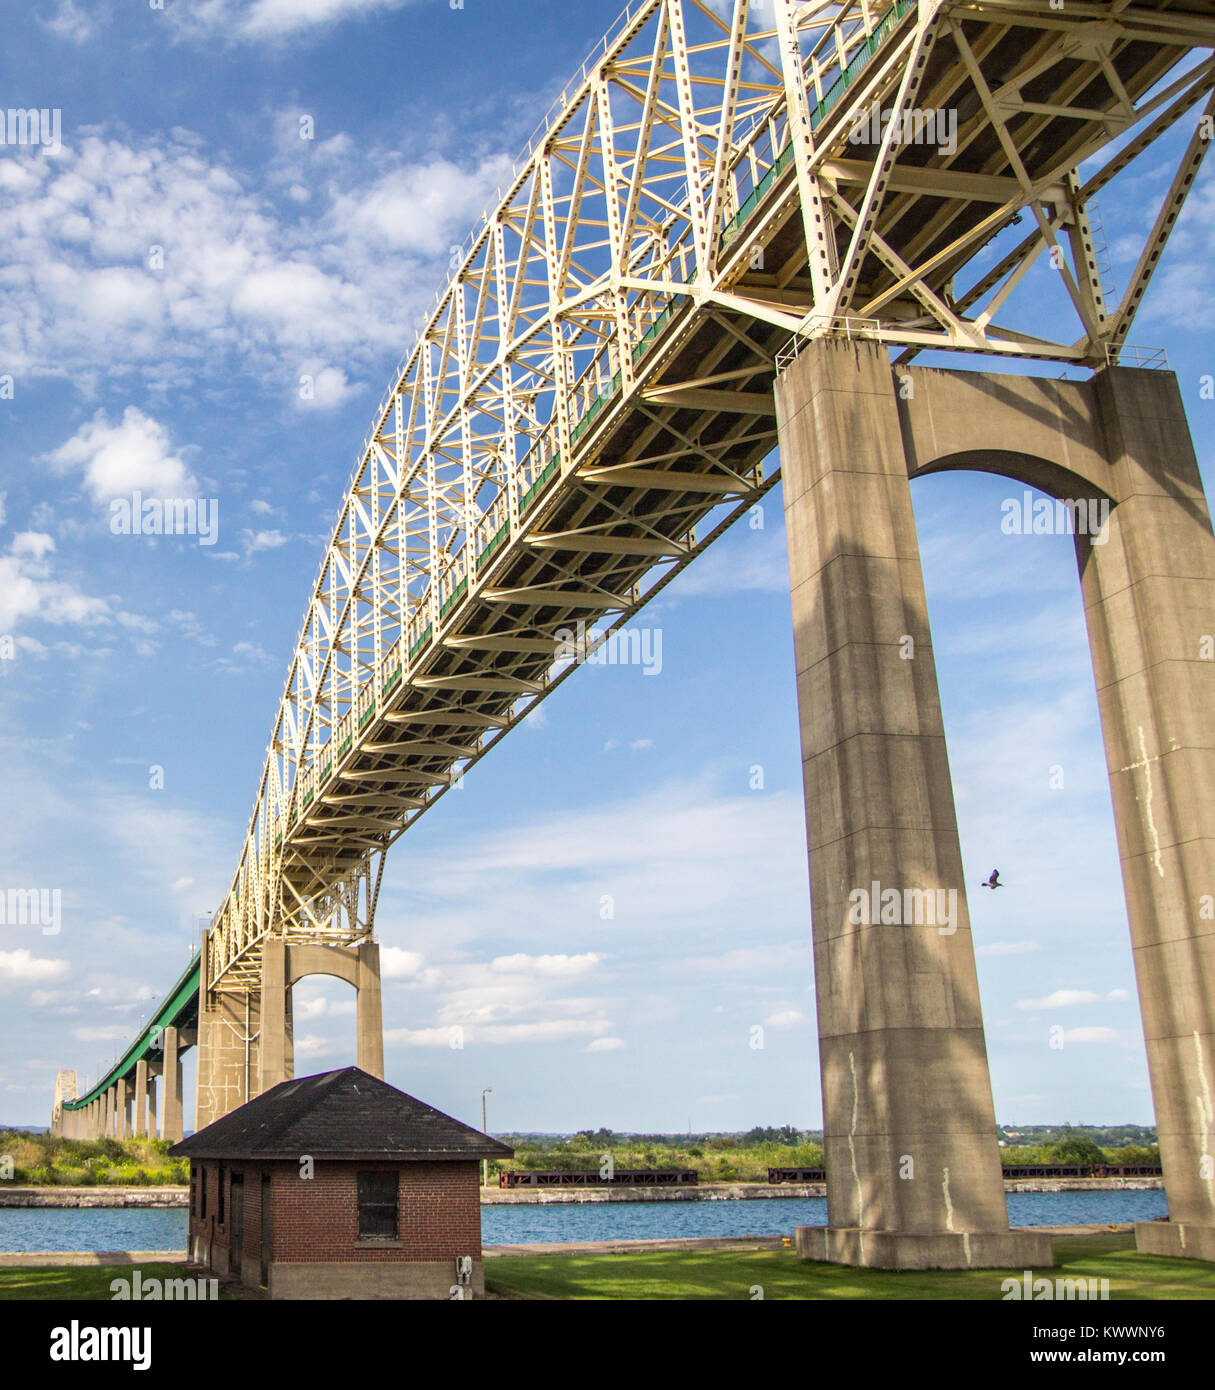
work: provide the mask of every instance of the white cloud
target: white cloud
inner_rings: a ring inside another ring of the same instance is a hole
[[[488,159],[470,173],[442,157],[423,164],[406,165],[385,174],[368,189],[355,191],[335,201],[333,223],[351,240],[367,240],[386,249],[436,256],[448,254],[454,237],[461,238],[471,229],[498,185],[511,174],[511,159],[505,154]]]
[[[1112,1045],[1121,1041],[1120,1036],[1116,1030],[1106,1027],[1084,1027],[1065,1030],[1062,1036],[1065,1044],[1092,1045]]]
[[[288,538],[275,528],[271,530],[252,531],[246,530],[241,533],[246,554],[275,549],[280,547],[287,543]]]
[[[579,955],[550,955],[532,956],[520,953],[514,955],[495,958],[491,963],[491,969],[497,973],[528,974],[552,978],[572,978],[584,975],[594,970],[603,959],[598,953],[587,953]]]
[[[110,423],[104,410],[100,410],[75,435],[44,458],[58,471],[65,473],[77,469],[83,472],[84,483],[96,500],[107,500],[140,490],[156,497],[180,497],[194,493],[197,485],[182,460],[172,453],[166,428],[134,406],[128,406],[119,425]]]
[[[82,1027],[74,1029],[72,1035],[77,1041],[86,1042],[125,1042],[130,1040],[131,1031],[128,1024]]]
[[[297,997],[293,1002],[293,1016],[296,1021],[317,1019],[323,1017],[337,1017],[356,1014],[357,1002],[353,998],[333,1002],[324,996],[315,998]]]
[[[11,554],[17,557],[39,560],[55,550],[55,541],[49,534],[26,531],[16,534],[11,545]]]
[[[273,663],[273,657],[259,644],[248,641],[240,641],[233,645],[231,656],[218,657],[211,664],[226,675],[235,676],[242,675],[257,667],[262,667]]]
[[[46,19],[39,18],[39,23],[49,32],[61,39],[80,45],[94,38],[103,24],[109,21],[110,15],[109,5],[101,0],[87,0],[93,13],[87,14],[77,5],[76,0],[58,0],[56,11],[52,16]]]
[[[398,353],[447,268],[449,247],[467,233],[510,164],[502,154],[472,152],[458,164],[441,158],[407,165],[395,151],[359,146],[344,136],[277,146],[268,170],[250,171],[207,160],[204,143],[188,131],[174,130],[169,136],[130,142],[91,132],[56,156],[0,161],[0,239],[5,247],[5,322],[0,325],[0,354],[13,374],[69,376],[86,390],[106,370],[137,374],[156,387],[182,388],[210,371],[228,387],[232,356],[264,379],[295,380],[302,361],[321,363],[319,403],[329,409],[349,397],[351,368],[381,367],[387,353]],[[296,202],[283,214],[277,191],[305,183],[314,190],[305,210]]]
[[[38,984],[62,978],[69,973],[70,967],[67,960],[34,957],[28,949],[22,948],[10,951],[0,951],[0,988],[30,984]]]
[[[213,37],[251,41],[273,41],[306,36],[346,20],[393,12],[410,4],[413,0],[250,0],[195,0],[194,4],[175,7],[169,11],[182,34],[189,38]]]
[[[509,1046],[566,1042],[583,1037],[605,1034],[609,1024],[600,1019],[551,1019],[512,1023],[480,1024],[418,1029],[394,1029],[385,1031],[385,1046],[438,1047],[453,1047],[453,1029],[457,1029],[461,1047],[481,1046]]]
[[[453,1048],[463,1045],[462,1031],[447,1027],[433,1027],[418,1029],[401,1028],[384,1030],[384,1047],[399,1046],[429,1048]]]
[[[801,1010],[795,1009],[786,1009],[775,1013],[764,1019],[764,1026],[779,1029],[796,1027],[806,1022],[805,1016]]]
[[[421,954],[392,946],[382,945],[380,951],[381,978],[387,980],[413,979],[417,977],[423,966],[424,958]]]
[[[616,1051],[624,1049],[627,1045],[624,1039],[617,1037],[606,1036],[592,1040],[582,1051],[589,1053],[596,1053]]]
[[[809,972],[811,956],[809,935],[805,940],[773,945],[732,949],[715,956],[693,956],[674,963],[668,968],[679,973],[719,975],[733,979],[744,975],[763,974],[779,977],[790,973]]]
[[[55,550],[54,540],[44,533],[22,532],[15,537],[7,554],[0,555],[0,631],[11,632],[19,626],[34,621],[63,625],[90,626],[109,622],[112,616],[109,603],[104,599],[87,595],[72,583],[53,578],[51,558]]]
[[[298,385],[295,395],[295,404],[301,409],[334,410],[358,392],[359,385],[350,383],[344,370],[311,361],[302,366],[298,374]],[[271,509],[268,505],[262,504],[268,513]]]
[[[1099,996],[1091,991],[1068,989],[1060,989],[1043,998],[1019,1000],[1016,1007],[1023,1010],[1041,1010],[1071,1007],[1099,1002]]]
[[[297,1036],[294,1040],[294,1051],[297,1058],[325,1057],[330,1056],[343,1049],[343,1045],[337,1040],[326,1038],[313,1034],[308,1034],[301,1036]]]

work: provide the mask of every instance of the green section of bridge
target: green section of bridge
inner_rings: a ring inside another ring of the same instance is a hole
[[[156,1059],[161,1055],[163,1030],[167,1027],[186,1028],[197,1023],[201,956],[200,952],[194,955],[190,963],[169,992],[159,1007],[124,1053],[90,1090],[75,1100],[64,1102],[64,1110],[79,1110],[86,1107],[119,1081],[134,1077],[138,1062]]]

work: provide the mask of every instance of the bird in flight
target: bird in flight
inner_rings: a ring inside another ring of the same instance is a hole
[[[999,873],[998,869],[993,869],[989,879],[983,882],[981,886],[995,890],[1006,885],[999,881]]]

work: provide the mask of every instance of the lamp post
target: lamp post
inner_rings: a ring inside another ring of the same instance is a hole
[[[487,1135],[487,1127],[486,1096],[491,1093],[493,1088],[485,1088],[482,1092],[483,1128],[483,1133]],[[482,1186],[488,1186],[488,1161],[486,1157],[482,1164]]]

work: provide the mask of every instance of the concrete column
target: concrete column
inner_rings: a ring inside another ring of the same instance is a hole
[[[290,995],[287,980],[287,947],[282,937],[272,937],[263,941],[261,968],[261,1035],[259,1039],[259,1067],[257,1093],[262,1094],[288,1078],[286,1051],[287,1041],[286,1018]]]
[[[125,1079],[119,1079],[116,1084],[115,1111],[116,1126],[115,1131],[115,1137],[123,1139],[129,1136],[129,1113],[128,1108],[127,1085]]]
[[[209,939],[204,936],[200,977],[199,1014],[199,1043],[195,1127],[199,1130],[245,1103],[255,1091],[258,1083],[261,1024],[261,999],[258,993],[212,988],[208,976]]]
[[[1176,378],[1167,372],[1111,369],[1094,381],[1116,500],[1105,545],[1076,539],[1102,724],[1170,1218],[1170,1222],[1136,1225],[1139,1250],[1215,1261],[1215,824],[1215,539]]]
[[[164,1089],[163,1137],[173,1143],[180,1142],[184,1136],[183,1123],[182,1074],[179,1046],[179,1030],[175,1027],[166,1027],[163,1031],[163,1067]]]
[[[356,1065],[373,1076],[383,1079],[384,1074],[382,1004],[379,945],[374,942],[368,942],[358,947]]]
[[[789,555],[806,807],[828,1189],[828,1227],[798,1228],[798,1251],[806,1258],[888,1268],[1033,1266],[1053,1263],[1050,1237],[1009,1230],[955,814],[908,477],[888,355],[874,344],[811,343],[778,380],[776,391]]]
[[[148,1071],[146,1059],[140,1059],[136,1064],[136,1072],[134,1096],[134,1112],[133,1137],[147,1137],[147,1093]]]
[[[155,1138],[159,1135],[157,1119],[157,1087],[155,1074],[149,1074],[147,1081],[147,1133],[149,1138]]]

